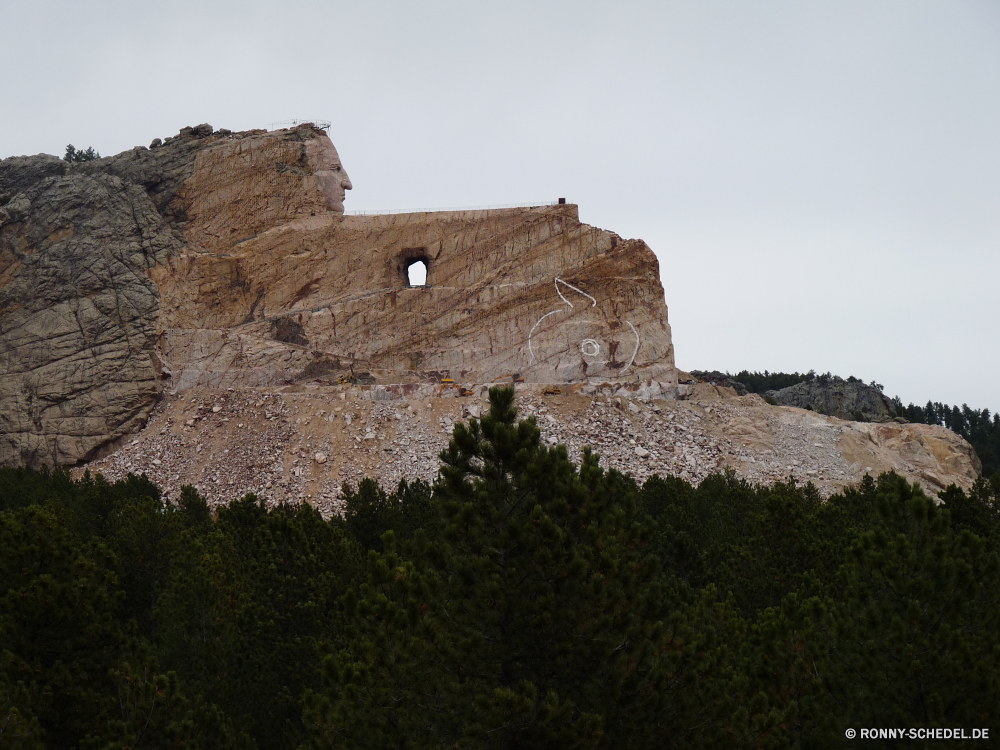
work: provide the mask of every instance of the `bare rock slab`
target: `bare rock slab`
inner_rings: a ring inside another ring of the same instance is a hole
[[[0,464],[65,465],[96,458],[142,426],[165,389],[274,387],[303,382],[439,383],[442,379],[539,383],[604,382],[656,383],[657,392],[677,386],[673,348],[656,257],[644,243],[581,223],[575,205],[559,205],[493,210],[344,217],[344,196],[352,185],[326,132],[307,125],[287,130],[234,133],[199,124],[165,140],[93,162],[70,164],[51,156],[19,157],[0,161]],[[426,284],[411,287],[406,269],[417,261],[427,266]]]

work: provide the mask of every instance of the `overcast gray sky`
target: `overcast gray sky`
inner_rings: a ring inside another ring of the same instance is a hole
[[[582,221],[646,241],[657,254],[680,368],[831,371],[877,381],[906,401],[938,400],[1000,409],[1000,293],[1000,2],[846,2],[469,2],[254,2],[68,2],[0,0],[0,157],[44,152],[62,155],[67,142],[113,154],[201,122],[240,131],[291,118],[325,118],[354,184],[348,210],[468,206],[566,199],[579,204]]]

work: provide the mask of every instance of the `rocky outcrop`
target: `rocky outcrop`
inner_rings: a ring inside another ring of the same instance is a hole
[[[105,171],[75,169],[51,156],[4,160],[0,165],[0,191],[7,200],[0,212],[0,463],[61,464],[88,457],[102,445],[141,426],[160,390],[154,350],[158,300],[155,286],[145,273],[180,245],[144,188]]]
[[[574,453],[591,444],[614,466],[640,478],[670,472],[696,481],[711,472],[730,469],[756,482],[789,477],[813,482],[827,495],[869,473],[893,469],[933,490],[953,482],[968,486],[978,469],[968,444],[942,427],[847,422],[818,414],[883,416],[885,403],[862,383],[801,384],[774,394],[779,401],[815,411],[770,406],[754,395],[741,398],[723,382],[679,385],[657,260],[645,243],[583,224],[574,205],[344,217],[343,199],[351,184],[326,133],[307,126],[285,131],[230,133],[204,125],[113,157],[73,165],[45,155],[0,161],[0,464],[71,464],[89,460],[112,478],[128,471],[146,472],[170,493],[192,482],[215,501],[227,501],[252,488],[271,500],[308,500],[332,511],[340,484],[369,474],[393,485],[401,477],[433,478],[453,421],[481,410],[489,383],[517,381],[523,410],[538,417],[547,441],[566,443]],[[427,264],[426,285],[409,286],[406,270],[414,261]]]
[[[764,394],[780,405],[807,409],[848,420],[867,421],[890,420],[894,415],[891,409],[891,402],[879,389],[856,380],[852,382],[837,377],[822,380],[818,378],[781,389],[769,391]]]
[[[0,161],[0,463],[67,464],[89,459],[142,425],[164,388],[273,386],[302,381],[334,382],[342,374],[378,383],[437,382],[446,377],[472,382],[523,378],[525,382],[628,381],[667,395],[676,384],[671,338],[656,259],[646,244],[580,223],[574,205],[502,210],[343,217],[343,196],[350,183],[326,134],[308,125],[285,131],[232,133],[202,125],[160,142],[92,162],[69,164],[50,156],[20,157]],[[405,268],[414,261],[428,264],[427,285],[409,287]]]
[[[748,390],[745,385],[728,374],[717,371],[707,371],[693,370],[690,374],[697,382],[706,383],[713,386],[718,386],[732,389],[738,395],[742,396],[748,394]]]

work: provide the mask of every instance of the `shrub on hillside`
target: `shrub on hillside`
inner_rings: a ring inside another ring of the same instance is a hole
[[[78,150],[70,143],[66,148],[64,160],[71,163],[85,162],[100,159],[100,155],[93,147],[89,147],[85,150]]]

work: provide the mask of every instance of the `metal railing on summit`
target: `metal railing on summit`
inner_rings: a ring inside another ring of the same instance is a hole
[[[346,215],[363,216],[409,213],[488,210],[512,208],[539,208],[565,204],[564,200],[520,203],[451,207],[430,207],[399,209],[362,210],[346,211]]]
[[[293,128],[305,124],[312,124],[316,127],[325,130],[329,130],[332,124],[331,121],[319,119],[291,119],[267,124],[267,129],[270,131],[287,128]]]

